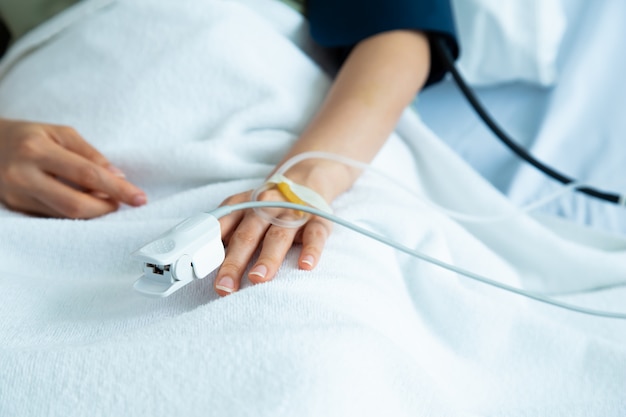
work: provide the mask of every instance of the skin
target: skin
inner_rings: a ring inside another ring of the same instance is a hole
[[[364,162],[371,162],[392,132],[401,114],[422,87],[429,73],[430,53],[426,35],[413,31],[390,31],[368,38],[357,45],[346,60],[318,113],[280,163],[293,156],[308,151],[324,151],[342,155]],[[224,239],[227,244],[226,258],[218,272],[214,285],[219,295],[227,295],[239,289],[245,270],[257,248],[261,247],[259,256],[246,278],[254,284],[272,280],[294,242],[303,244],[297,265],[302,269],[311,271],[319,262],[324,245],[331,231],[331,223],[315,216],[299,229],[288,229],[269,224],[250,210],[245,212],[237,212],[220,219]],[[357,171],[333,162],[311,160],[296,165],[286,173],[287,177],[316,191],[329,202],[351,187],[359,175]],[[250,200],[250,191],[227,198],[222,204],[232,204]],[[265,197],[276,200],[278,195]]]
[[[279,164],[300,153],[311,151],[331,152],[364,162],[371,162],[392,132],[401,114],[422,87],[429,73],[430,55],[427,37],[418,31],[400,30],[381,33],[366,39],[356,45],[343,65],[324,102],[311,122]],[[120,171],[70,127],[4,119],[0,119],[0,201],[11,209],[41,216],[84,219],[98,217],[116,210],[121,203],[139,207],[147,202],[146,193],[125,179]],[[278,227],[257,216],[253,210],[234,212],[220,219],[223,240],[227,244],[225,260],[218,272],[214,284],[216,292],[223,296],[238,291],[244,278],[255,284],[272,280],[293,243],[301,243],[298,267],[309,271],[318,264],[326,241],[331,232],[331,222],[314,216],[298,229]],[[360,174],[357,170],[330,161],[308,160],[294,166],[284,174],[294,182],[313,189],[329,202],[350,188]],[[250,200],[251,190],[228,197],[221,205],[238,203]],[[263,195],[263,199],[274,200],[281,199],[280,193],[271,189]],[[261,253],[245,278],[244,273],[258,247]],[[286,211],[282,216],[294,216]]]
[[[98,217],[116,210],[121,202],[138,207],[148,202],[145,193],[137,187],[125,180],[123,173],[112,165],[105,157],[88,143],[71,127],[4,119],[0,119],[0,201],[13,210],[41,216],[65,218],[84,219]]]

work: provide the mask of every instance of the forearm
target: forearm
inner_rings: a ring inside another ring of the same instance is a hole
[[[338,154],[364,162],[370,162],[378,152],[394,129],[399,117],[425,83],[430,67],[430,54],[427,37],[419,32],[404,30],[383,33],[364,40],[355,47],[342,67],[324,102],[316,115],[286,156],[283,161],[297,154],[310,151],[324,151]],[[288,176],[294,180],[312,187],[330,201],[350,187],[359,175],[357,171],[329,162],[316,161],[302,164],[289,171]]]

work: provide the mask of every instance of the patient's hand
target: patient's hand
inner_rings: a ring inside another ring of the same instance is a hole
[[[363,40],[354,48],[345,62],[318,112],[285,156],[283,162],[295,155],[311,151],[325,151],[365,162],[371,161],[389,137],[402,113],[426,80],[430,64],[429,41],[422,32],[400,30],[382,33]],[[247,275],[252,283],[268,281],[274,277],[288,250],[295,241],[303,244],[297,265],[303,269],[312,269],[318,262],[325,242],[331,230],[329,221],[314,217],[298,230],[270,225],[250,210],[243,213],[234,213],[220,220],[224,239],[228,244],[226,258],[217,275],[215,287],[218,294],[225,295],[239,288],[243,274],[257,247],[261,246],[260,256]],[[316,191],[327,201],[331,201],[352,186],[359,173],[327,162],[310,161],[299,164],[288,171],[285,175],[296,183],[306,186]],[[233,204],[248,200],[251,193],[242,193],[228,199],[222,204]]]
[[[84,140],[74,129],[62,126],[4,119],[0,119],[0,201],[13,210],[45,216],[75,218],[93,218],[116,210],[120,202],[135,206],[145,205],[146,197],[144,192],[124,179],[122,173],[108,162],[106,158]]]
[[[226,258],[218,272],[214,285],[216,291],[221,295],[227,295],[239,289],[246,269],[257,248],[261,248],[259,256],[247,274],[248,280],[255,284],[269,281],[274,277],[289,250],[294,243],[302,243],[298,261],[298,268],[305,270],[311,270],[316,266],[320,258],[325,243],[332,229],[331,223],[324,219],[313,216],[300,228],[285,228],[274,225],[255,214],[254,210],[246,210],[233,213],[220,219],[223,240],[226,244]],[[249,201],[252,192],[245,192],[229,197],[221,205],[229,205]],[[262,199],[272,201],[284,201],[276,190],[264,193]],[[291,215],[290,210],[282,210],[282,219]],[[280,216],[277,208],[273,215]]]

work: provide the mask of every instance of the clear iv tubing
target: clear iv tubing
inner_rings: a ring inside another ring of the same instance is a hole
[[[382,243],[409,255],[482,283],[553,306],[575,312],[598,317],[626,320],[626,314],[610,312],[586,308],[563,302],[554,299],[537,293],[516,288],[444,262],[394,241],[384,236],[370,231],[334,215],[308,206],[293,203],[262,201],[251,201],[232,205],[221,206],[207,213],[212,215],[219,219],[233,212],[253,208],[281,208],[302,211],[324,218]]]
[[[291,158],[279,167],[275,174],[283,174],[295,165],[305,160],[312,159],[323,159],[338,162],[356,168],[374,173],[379,176],[388,180],[395,185],[406,192],[418,201],[457,220],[476,223],[494,223],[504,221],[534,210],[573,191],[585,185],[578,182],[572,182],[563,186],[557,191],[527,205],[511,211],[511,212],[493,216],[478,216],[451,210],[434,203],[424,198],[419,199],[419,193],[405,185],[383,172],[372,167],[368,164],[339,155],[331,153],[318,151],[312,151],[299,154]],[[252,200],[257,200],[260,193],[265,190],[263,187],[256,190],[253,195]],[[289,227],[288,221],[280,220],[280,226]],[[303,222],[299,221],[295,221],[291,227],[299,227]]]

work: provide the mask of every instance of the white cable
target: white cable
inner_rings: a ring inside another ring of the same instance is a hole
[[[513,287],[442,261],[394,241],[384,236],[370,231],[332,214],[303,205],[281,202],[269,202],[251,201],[238,204],[222,206],[206,213],[213,215],[218,219],[233,212],[253,208],[282,208],[303,211],[329,220],[382,243],[414,257],[482,283],[550,305],[571,311],[598,317],[618,319],[626,319],[626,314],[590,309],[559,301],[555,299],[533,292]]]

